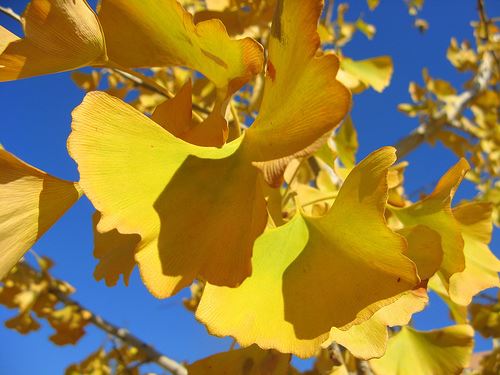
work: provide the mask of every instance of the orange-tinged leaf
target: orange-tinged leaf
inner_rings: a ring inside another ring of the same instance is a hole
[[[190,375],[292,375],[298,373],[289,365],[290,355],[284,354],[274,351],[267,351],[260,349],[256,344],[249,347],[216,354],[206,358],[197,361],[186,367]]]
[[[333,129],[347,113],[350,105],[350,94],[346,88],[335,79],[339,64],[337,57],[332,54],[316,57],[320,42],[317,30],[317,23],[322,7],[322,1],[317,0],[305,1],[294,0],[290,1],[278,0],[269,41],[269,49],[264,94],[258,118],[250,129],[246,132],[248,140],[254,149],[256,161],[279,159],[293,154],[307,147],[324,134]]]
[[[175,97],[160,104],[153,113],[152,119],[174,135],[190,143],[202,146],[220,146],[224,144],[228,135],[228,125],[222,113],[224,107],[220,102],[216,103],[214,109],[203,122],[199,122],[192,118],[192,85],[190,80],[183,86],[179,91]]]
[[[94,276],[98,281],[104,279],[107,286],[115,286],[122,274],[124,283],[128,286],[128,281],[131,273],[135,265],[135,249],[142,238],[137,234],[122,234],[115,229],[102,233],[97,230],[97,226],[101,217],[102,216],[97,210],[93,216],[94,246],[94,256],[99,260],[99,264],[95,267]]]
[[[115,229],[122,234],[140,236],[141,240],[135,250],[135,258],[146,286],[156,297],[168,297],[188,285],[198,276],[218,285],[237,286],[251,273],[250,258],[254,240],[263,230],[267,219],[265,200],[261,191],[258,170],[252,166],[241,138],[220,149],[194,146],[175,137],[153,121],[125,103],[104,93],[95,92],[87,95],[83,102],[73,113],[73,131],[68,141],[68,148],[73,158],[77,161],[81,177],[80,184],[102,217],[97,227],[98,232],[105,233]]]
[[[441,178],[433,192],[422,200],[404,208],[390,208],[404,226],[424,225],[440,234],[443,253],[443,260],[439,272],[441,278],[447,285],[451,276],[456,273],[463,271],[465,267],[464,246],[464,242],[461,233],[460,227],[451,210],[451,202],[455,192],[463,177],[470,167],[465,159],[462,159],[454,166]]]
[[[470,202],[472,203],[461,204],[453,209],[453,214],[459,223],[464,241],[465,269],[461,272],[451,275],[449,292],[450,298],[458,304],[464,306],[470,304],[474,296],[483,290],[493,287],[499,287],[500,285],[498,274],[500,271],[500,262],[487,246],[491,239],[492,227],[492,205],[488,202]]]
[[[346,330],[335,328],[331,329],[329,339],[321,346],[326,347],[335,341],[349,350],[356,358],[367,359],[378,358],[384,355],[386,350],[389,337],[388,332],[388,327],[408,324],[413,314],[424,309],[428,302],[428,297],[425,289],[421,288],[400,294],[396,300],[390,304],[381,308],[369,319],[357,325],[352,326]]]
[[[441,375],[460,374],[462,370],[468,366],[474,345],[473,336],[474,332],[471,326],[465,325],[457,325],[431,331],[418,331],[408,327],[403,327],[400,332],[390,338],[386,354],[382,358],[370,360],[370,366],[376,375],[404,375],[408,374],[419,375]]]
[[[347,58],[342,58],[340,67],[343,72],[347,73],[346,78],[342,75],[339,77],[342,77],[341,82],[345,83],[350,89],[356,89],[358,84],[355,83],[357,80],[367,86],[371,87],[378,92],[382,92],[385,88],[389,86],[393,71],[393,65],[391,57],[387,56],[380,56],[378,57],[357,61]]]
[[[109,59],[125,67],[186,66],[202,73],[215,83],[217,87],[231,94],[237,90],[253,76],[261,71],[263,63],[262,47],[252,39],[230,40],[224,26],[220,20],[210,20],[194,24],[192,16],[175,0],[158,1],[154,0],[103,0],[99,10],[99,16],[105,35]]]
[[[425,286],[412,290],[403,292],[394,300],[379,310],[367,320],[359,324],[345,327],[331,329],[329,339],[321,346],[326,347],[334,341],[347,348],[355,356],[363,359],[380,358],[385,352],[388,339],[387,327],[400,326],[408,324],[413,314],[424,309],[429,301]],[[435,273],[441,264],[442,254],[439,234],[423,226],[416,226],[399,232],[404,235],[408,243],[408,248],[405,253],[416,265],[421,279],[426,280]]]
[[[25,36],[22,40],[0,26],[0,81],[5,81],[71,70],[88,65],[98,65],[106,61],[104,38],[97,17],[85,0],[32,0],[23,15],[23,23]],[[7,46],[5,41],[10,42]]]
[[[48,174],[25,163],[5,150],[0,149],[0,272],[1,279],[35,243],[79,198],[81,193],[77,184],[59,179]]]
[[[196,314],[198,319],[206,325],[211,333],[219,336],[232,335],[243,347],[256,343],[263,348],[270,348],[304,357],[312,356],[326,338],[332,326],[341,327],[355,320],[365,321],[378,309],[392,302],[391,298],[406,290],[412,289],[419,282],[413,263],[402,254],[406,248],[405,240],[387,227],[383,215],[387,190],[386,177],[388,168],[395,160],[394,149],[384,148],[372,154],[355,167],[342,187],[337,198],[329,212],[324,217],[308,217],[298,214],[287,224],[267,231],[255,241],[252,260],[253,272],[238,288],[225,288],[207,284]],[[354,280],[347,285],[344,280]]]

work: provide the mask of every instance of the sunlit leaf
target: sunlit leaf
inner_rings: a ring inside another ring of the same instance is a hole
[[[390,230],[385,223],[383,213],[387,191],[386,177],[388,168],[395,160],[394,149],[386,148],[375,152],[353,169],[328,214],[321,217],[305,217],[298,214],[288,223],[280,227],[266,231],[255,243],[252,261],[253,274],[237,288],[223,288],[207,284],[196,315],[208,328],[211,333],[219,336],[232,335],[243,347],[255,343],[264,348],[271,348],[305,357],[312,355],[326,338],[331,327],[340,327],[357,319],[361,322],[369,318],[375,311],[392,302],[390,298],[414,287],[418,282],[413,263],[402,254],[406,248],[404,239]],[[354,282],[347,285],[343,280],[348,279]]]
[[[451,201],[463,177],[469,168],[468,162],[462,159],[441,178],[433,192],[422,200],[404,208],[391,208],[391,210],[405,226],[422,225],[426,226],[440,234],[443,253],[443,260],[439,272],[440,276],[447,285],[451,276],[456,273],[463,271],[465,267],[464,246],[464,242],[461,233],[460,227],[451,210]]]
[[[96,267],[94,273],[94,277],[98,280],[104,279],[107,286],[115,286],[122,274],[124,283],[128,286],[128,281],[131,273],[135,265],[135,251],[141,238],[138,234],[121,234],[115,229],[102,233],[98,231],[97,226],[101,217],[101,213],[97,212],[93,215],[94,245],[94,256],[99,259],[99,263]]]
[[[421,375],[441,375],[460,374],[462,370],[468,366],[473,348],[473,328],[467,325],[457,325],[432,331],[417,331],[409,327],[403,327],[400,332],[390,338],[386,354],[382,358],[370,360],[370,364],[376,375],[404,375],[408,374]]]
[[[382,92],[390,83],[393,72],[393,65],[391,57],[387,56],[382,56],[378,57],[368,59],[356,61],[348,58],[343,58],[340,65],[342,71],[352,76],[352,78],[347,80],[339,78],[341,82],[345,84],[350,88],[355,88],[356,86],[353,80],[358,80],[365,85],[372,88],[378,92]]]
[[[290,375],[299,374],[289,364],[291,356],[270,350],[268,351],[260,349],[257,345],[252,345],[250,347],[221,353],[202,359],[186,367],[190,375]]]
[[[470,202],[472,203],[462,204],[453,209],[453,214],[459,223],[464,241],[465,269],[461,272],[452,275],[450,279],[450,289],[449,291],[451,299],[460,305],[468,305],[472,301],[472,297],[483,290],[488,288],[500,286],[498,274],[500,271],[500,262],[487,246],[491,239],[492,227],[492,205],[486,202]]]
[[[81,193],[77,184],[56,178],[23,162],[5,150],[0,150],[0,275],[1,279],[35,243],[79,198]]]
[[[358,142],[357,133],[351,118],[349,115],[342,124],[336,134],[334,139],[339,158],[342,162],[345,167],[350,168],[354,167],[356,160],[356,155],[358,148]]]
[[[413,314],[424,309],[429,301],[425,286],[414,290],[403,292],[391,303],[383,307],[367,320],[357,325],[353,325],[347,329],[344,328],[331,328],[329,339],[321,346],[325,347],[334,341],[347,348],[354,356],[364,359],[378,358],[385,354],[388,338],[388,327],[399,326],[408,324]],[[442,252],[437,233],[423,226],[417,226],[409,230],[402,231],[409,244],[405,254],[416,263],[421,280],[425,280],[435,273],[441,264]]]
[[[73,113],[73,132],[68,142],[70,154],[77,160],[81,178],[81,186],[102,216],[96,230],[103,233],[115,230],[125,235],[138,235],[142,238],[135,251],[135,257],[146,285],[155,296],[166,297],[189,285],[198,276],[220,285],[237,285],[251,272],[250,263],[251,250],[255,237],[263,230],[266,220],[265,201],[259,188],[258,170],[250,164],[240,139],[221,149],[194,146],[175,137],[153,121],[121,101],[102,93],[89,93],[84,101]]]
[[[131,0],[126,2],[118,0],[102,0],[98,14],[104,31],[109,59],[125,67],[178,66],[187,66],[204,74],[220,88],[232,93],[238,89],[254,75],[262,69],[263,60],[262,47],[252,39],[232,40],[228,37],[224,25],[218,20],[210,20],[194,24],[191,15],[175,0],[156,1],[152,0]]]
[[[269,41],[269,51],[263,100],[257,120],[246,133],[247,139],[257,151],[257,157],[262,160],[277,159],[294,154],[310,145],[317,139],[337,125],[345,115],[350,105],[350,94],[335,77],[338,69],[338,59],[332,54],[315,57],[320,41],[316,29],[322,6],[322,1],[290,1],[278,0]]]
[[[100,26],[96,16],[85,0],[32,0],[23,15],[23,23],[25,35],[21,40],[0,25],[0,81],[5,81],[70,70],[89,65],[98,65],[104,63],[106,59],[104,40]]]

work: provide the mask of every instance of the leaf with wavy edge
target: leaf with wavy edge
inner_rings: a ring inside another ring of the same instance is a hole
[[[205,324],[211,333],[220,336],[232,335],[243,347],[256,343],[263,348],[270,348],[304,357],[312,356],[326,338],[332,326],[341,327],[356,320],[360,322],[367,319],[383,306],[393,302],[391,298],[406,290],[412,289],[419,281],[413,263],[403,255],[407,245],[404,238],[393,232],[386,226],[383,213],[387,195],[386,170],[395,160],[395,151],[391,148],[384,148],[373,153],[354,168],[342,187],[337,198],[329,212],[324,217],[308,217],[298,214],[287,224],[267,231],[255,242],[252,261],[253,273],[237,288],[225,288],[207,284],[196,314],[197,318]]]
[[[451,208],[451,204],[454,194],[465,174],[469,169],[469,165],[465,159],[461,159],[458,163],[448,170],[440,180],[432,193],[420,201],[403,208],[390,207],[391,210],[404,226],[424,225],[440,234],[443,253],[443,260],[440,269],[438,273],[445,284],[447,288],[451,276],[456,273],[463,271],[465,267],[464,244],[460,227],[453,215]]]
[[[73,131],[68,141],[69,152],[78,163],[82,188],[102,216],[96,230],[103,233],[116,229],[120,234],[142,236],[134,255],[145,283],[156,297],[170,296],[189,284],[198,276],[222,285],[236,286],[251,273],[250,260],[253,241],[263,229],[266,221],[265,202],[260,189],[258,172],[248,159],[247,148],[242,146],[243,137],[221,148],[199,147],[182,141],[127,104],[104,93],[94,92],[87,95],[83,102],[73,113]]]
[[[407,325],[413,314],[423,310],[428,303],[428,295],[425,287],[421,287],[414,290],[406,291],[400,294],[395,301],[383,307],[367,320],[359,324],[338,328],[332,328],[328,340],[321,345],[325,348],[334,341],[346,347],[355,357],[365,359],[378,358],[384,355],[389,337],[387,327]],[[417,226],[399,232],[404,235],[408,243],[408,249],[404,252],[416,265],[420,277],[425,285],[427,280],[438,270],[442,260],[442,250],[438,233],[424,226]]]
[[[419,375],[443,375],[458,374],[468,366],[473,349],[474,342],[473,337],[474,331],[470,325],[457,325],[431,331],[418,331],[408,327],[403,327],[400,332],[390,338],[386,354],[382,358],[370,360],[370,366],[376,375],[404,375],[408,374]]]
[[[299,373],[289,364],[291,356],[274,351],[267,351],[260,349],[258,346],[254,345],[247,348],[238,349],[216,354],[206,358],[197,361],[187,366],[187,369],[190,375],[286,375],[293,375]]]
[[[289,156],[308,147],[324,134],[336,127],[350,107],[351,97],[349,91],[335,78],[339,65],[338,58],[332,54],[316,57],[320,42],[317,30],[317,22],[321,13],[322,1],[278,0],[269,41],[269,50],[263,98],[258,117],[253,125],[246,133],[248,140],[257,151],[258,161],[274,160]]]
[[[23,14],[24,38],[19,38],[0,25],[0,81],[6,81],[71,70],[90,65],[102,65],[106,60],[106,51],[103,34],[97,17],[85,0],[32,0]]]
[[[452,275],[450,279],[449,294],[450,298],[458,304],[464,306],[470,304],[474,296],[483,290],[494,287],[499,287],[499,281],[498,272],[500,272],[500,262],[494,254],[489,250],[488,244],[491,240],[492,228],[492,204],[488,202],[469,202],[471,203],[461,204],[453,209],[453,214],[460,226],[464,242],[465,268],[463,271]]]
[[[79,165],[82,186],[95,206],[104,215],[96,229],[103,233],[114,229],[123,234],[139,234],[142,238],[137,248],[135,257],[146,285],[156,297],[168,297],[191,283],[194,278],[200,276],[217,285],[237,286],[251,273],[251,255],[254,241],[264,229],[267,217],[260,173],[252,163],[263,160],[259,141],[267,142],[257,137],[249,140],[250,129],[244,136],[220,149],[192,145],[177,138],[151,120],[120,101],[101,93],[91,93],[74,112],[73,131],[68,144],[69,152]],[[334,102],[326,102],[335,109],[324,111],[323,102],[289,102],[278,103],[268,95],[268,110],[282,111],[283,106],[298,105],[305,116],[310,106],[320,111],[312,125],[307,117],[296,119],[295,124],[305,123],[300,130],[308,137],[325,134],[322,129],[335,127],[335,118],[342,117],[348,108],[342,104],[336,107]],[[329,97],[349,99],[349,93],[331,76],[335,71],[325,71],[315,78],[319,88],[326,89]],[[288,21],[298,7],[315,17],[305,17],[303,22],[313,21],[315,27],[319,12],[313,12],[321,2],[287,2],[281,14]],[[295,50],[305,39],[293,39],[284,33],[289,43],[269,48],[290,49]],[[286,32],[297,32],[304,24],[287,25]],[[269,127],[269,132],[281,139],[280,128]],[[176,124],[165,119],[162,125],[168,129]],[[317,65],[310,60],[319,61],[313,57],[306,58],[305,64]],[[311,34],[310,47],[316,49],[314,34]],[[280,80],[273,86],[288,85],[288,81]],[[187,95],[180,93],[179,100],[187,101]],[[321,81],[328,81],[330,86],[322,87]],[[303,70],[299,73],[308,75],[309,70]],[[302,134],[293,134],[298,140]],[[329,61],[337,60],[331,55]],[[294,77],[304,83],[300,76]],[[281,144],[282,151],[287,145]]]

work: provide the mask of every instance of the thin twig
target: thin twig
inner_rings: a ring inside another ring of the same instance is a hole
[[[10,17],[18,22],[22,24],[22,17],[18,14],[11,8],[2,6],[0,6],[0,13],[2,13]]]
[[[66,305],[75,306],[82,311],[87,311],[90,315],[89,322],[110,335],[129,345],[134,347],[144,354],[148,361],[149,362],[153,362],[175,375],[187,375],[188,373],[186,368],[182,365],[159,352],[153,347],[151,345],[147,344],[126,330],[118,327],[92,312],[87,309],[74,300],[69,297],[56,288],[50,288],[50,293],[54,295],[59,301]]]
[[[153,92],[155,92],[171,100],[175,95],[166,88],[157,83],[155,80],[132,69],[129,69],[118,65],[112,62],[108,62],[107,64],[109,68],[117,73],[123,77],[133,82],[136,86],[141,86]],[[194,103],[192,104],[193,110],[206,114],[210,113],[207,109]]]
[[[477,73],[475,77],[473,86],[459,95],[452,111],[446,112],[446,108],[443,108],[426,121],[422,123],[406,137],[397,142],[395,146],[397,150],[398,159],[402,159],[428,139],[440,131],[443,127],[448,126],[460,130],[464,130],[459,121],[460,117],[471,101],[488,88],[488,84],[492,77],[495,69],[495,62],[500,73],[500,65],[495,54],[490,51],[486,51],[483,56]],[[489,21],[486,15],[484,7],[484,0],[478,0],[477,5],[481,24],[484,26],[487,33]],[[485,37],[487,40],[488,36],[486,33]]]
[[[444,108],[439,111],[426,122],[422,123],[406,137],[397,142],[395,146],[397,150],[398,159],[402,159],[428,139],[438,132],[444,126],[449,125],[462,131],[459,121],[460,117],[470,102],[474,99],[481,93],[486,90],[494,71],[493,67],[494,57],[491,52],[485,52],[484,56],[479,67],[478,72],[475,78],[473,87],[459,95],[452,111],[447,114]]]

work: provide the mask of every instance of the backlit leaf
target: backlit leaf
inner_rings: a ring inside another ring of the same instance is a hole
[[[225,288],[207,284],[196,315],[208,328],[211,333],[219,336],[232,335],[243,347],[256,343],[263,348],[270,348],[304,357],[313,355],[326,338],[331,327],[340,327],[355,320],[366,320],[377,310],[393,301],[389,299],[406,290],[412,289],[418,282],[413,263],[403,255],[406,247],[404,239],[390,230],[385,223],[383,213],[387,191],[386,177],[388,168],[395,160],[394,149],[384,148],[374,153],[354,168],[342,187],[330,211],[324,217],[305,217],[298,214],[288,223],[280,227],[266,231],[255,243],[252,260],[253,272],[238,288]],[[352,280],[348,285],[343,281]]]
[[[451,299],[460,305],[468,305],[472,301],[472,297],[483,290],[488,288],[500,286],[499,281],[498,272],[500,272],[500,262],[487,246],[491,239],[492,227],[492,205],[486,202],[472,202],[470,203],[462,204],[453,209],[453,214],[459,223],[464,241],[465,269],[461,272],[452,275],[450,279],[450,289],[449,291]]]
[[[261,349],[255,345],[249,346],[251,347],[220,353],[200,360],[186,367],[190,375],[291,375],[298,374],[289,364],[291,356],[270,350],[266,351]]]
[[[463,271],[465,267],[464,246],[464,242],[461,233],[460,227],[451,210],[451,202],[457,188],[469,167],[468,162],[462,159],[441,178],[433,192],[422,200],[404,208],[391,208],[391,210],[405,226],[424,225],[440,234],[443,253],[443,260],[439,272],[441,278],[447,285],[451,276],[456,273]]]
[[[96,16],[85,0],[32,0],[23,15],[23,25],[25,36],[21,39],[0,26],[0,81],[5,81],[71,70],[88,65],[99,65],[105,62],[106,58],[104,40],[100,26]]]
[[[386,354],[382,358],[370,360],[370,365],[376,375],[404,375],[408,374],[419,375],[441,375],[460,374],[462,370],[468,366],[473,348],[473,328],[467,325],[457,325],[432,331],[418,331],[408,327],[403,327],[400,332],[390,338]]]
[[[348,111],[350,104],[350,94],[342,84],[335,79],[339,64],[336,55],[328,54],[318,57],[316,55],[320,42],[317,30],[317,21],[321,13],[322,1],[290,1],[278,0],[269,42],[269,48],[264,95],[258,118],[246,134],[248,140],[256,151],[257,161],[277,159],[291,155],[307,147],[338,124]]]
[[[0,278],[4,276],[35,243],[79,198],[81,193],[77,184],[59,179],[25,163],[6,151],[0,149]]]

